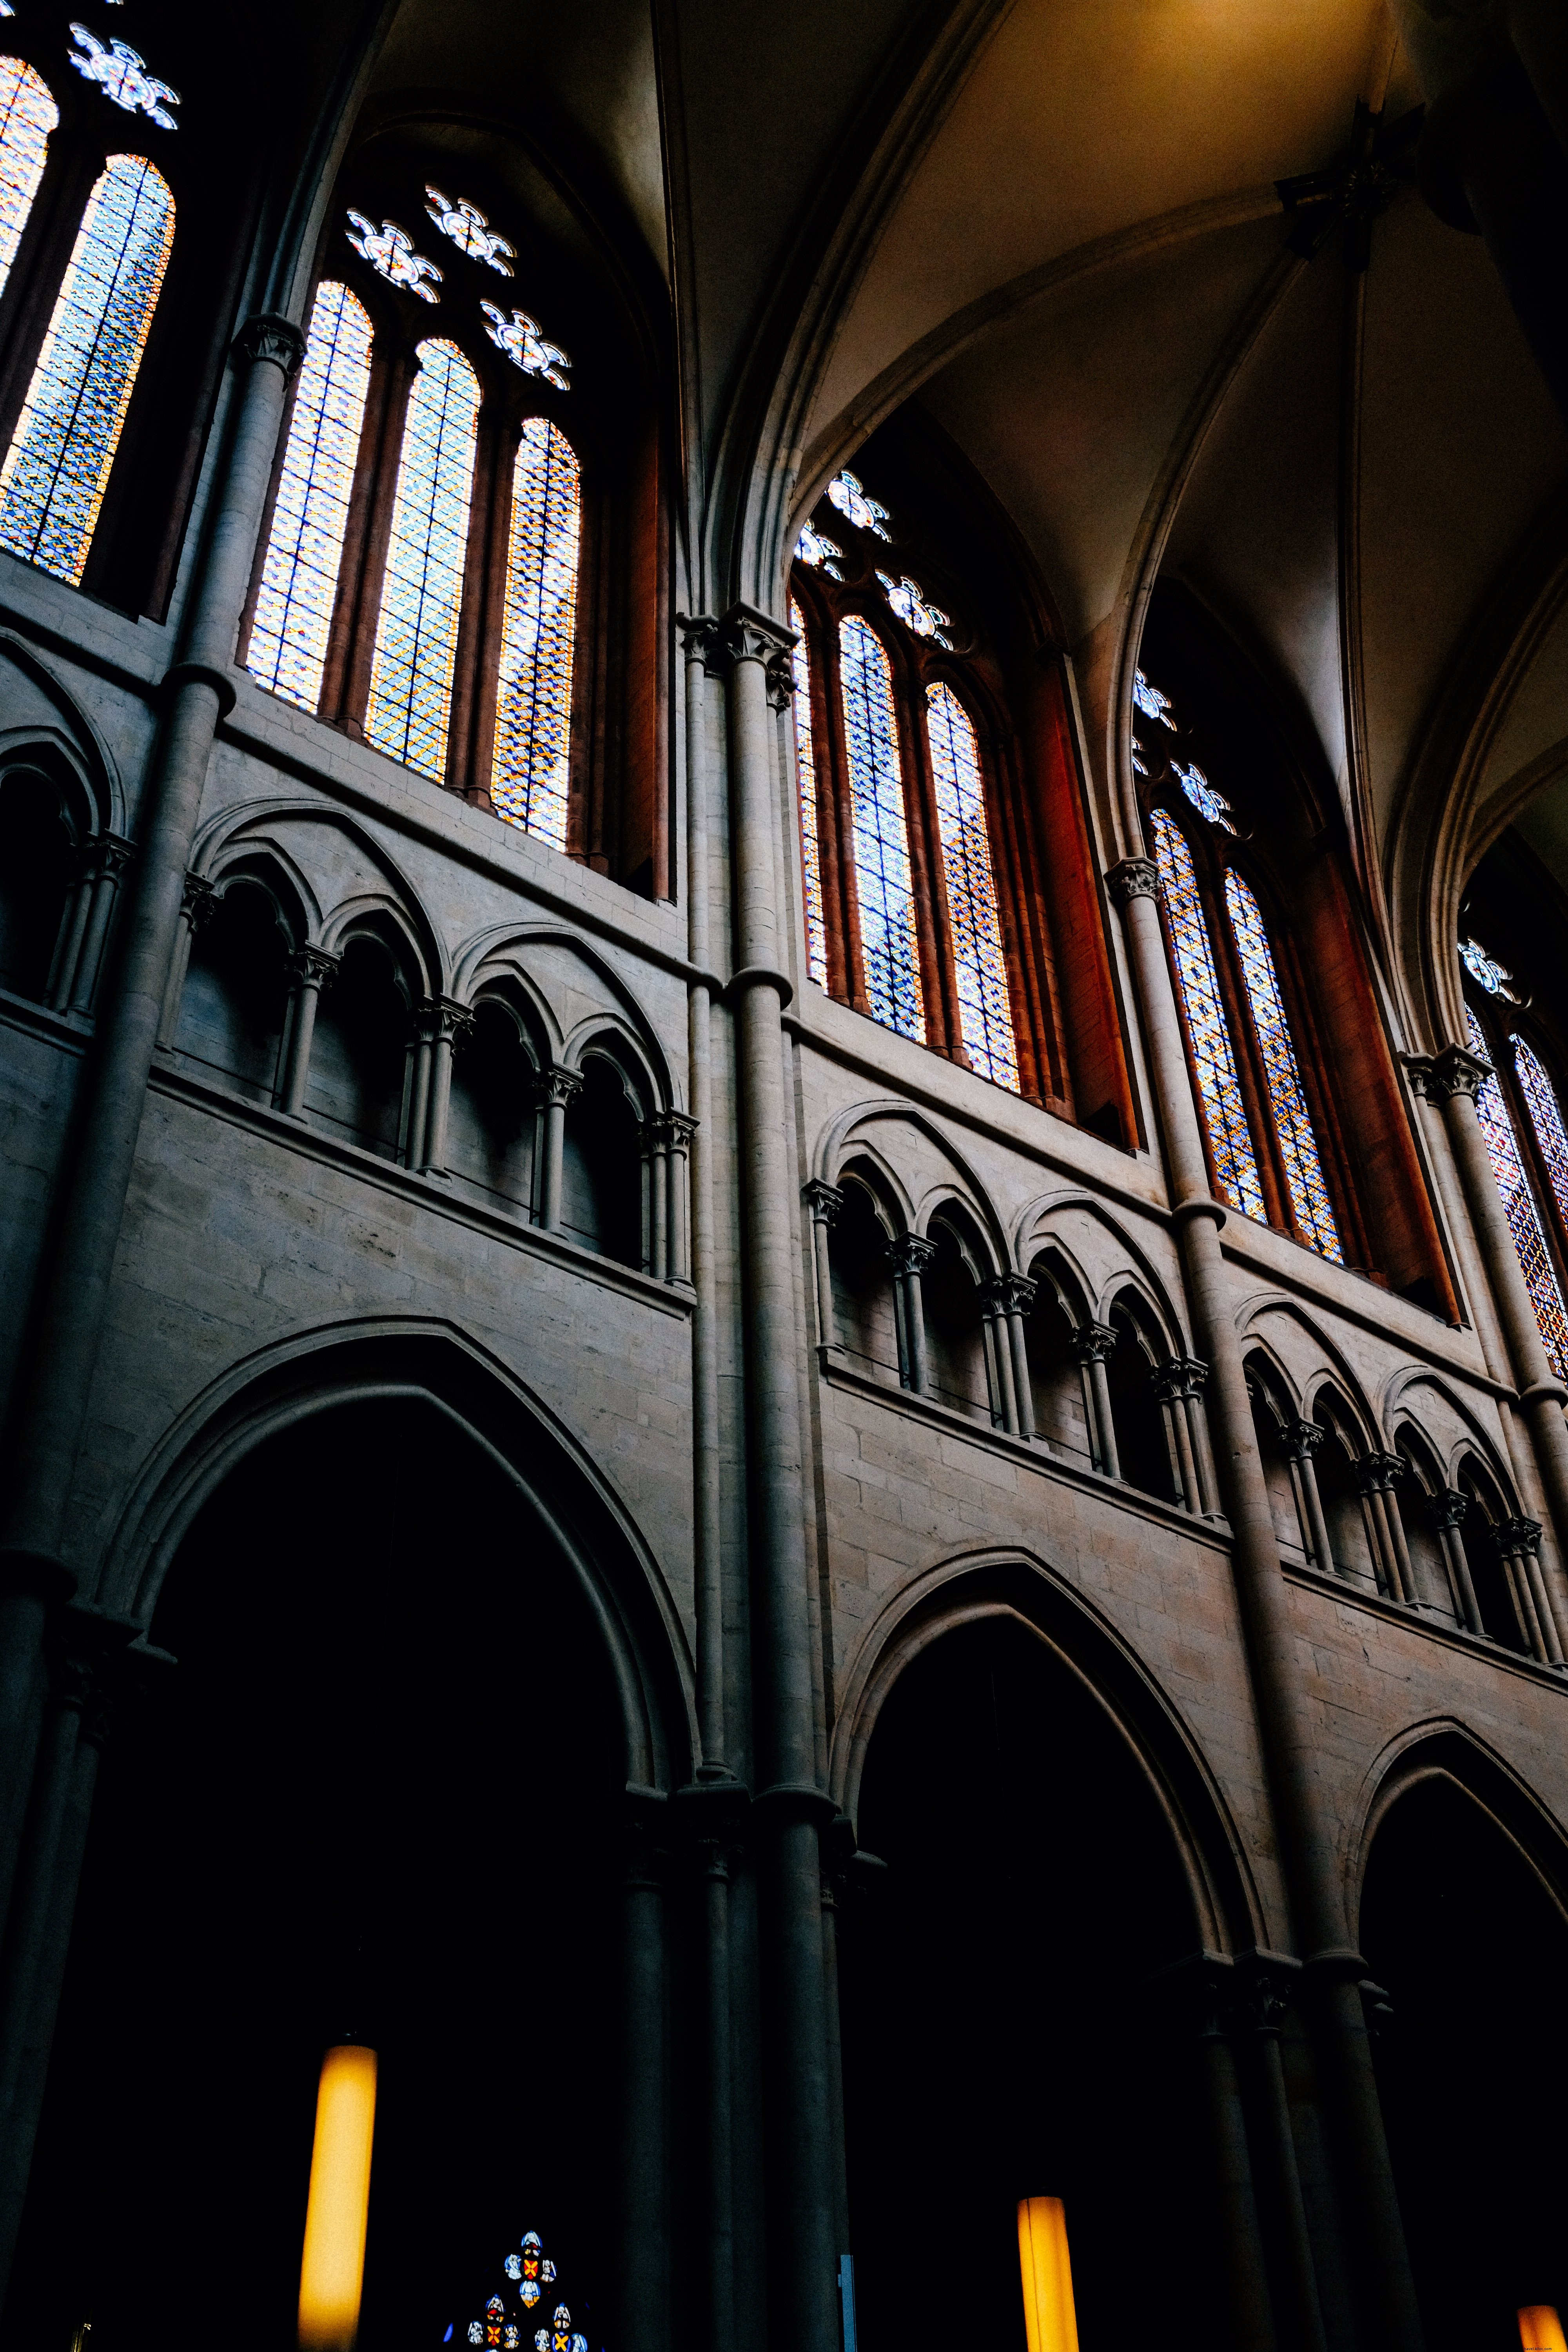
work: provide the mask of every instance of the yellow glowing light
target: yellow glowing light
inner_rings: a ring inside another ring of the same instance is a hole
[[[1523,2352],[1568,2352],[1568,2343],[1556,2309],[1549,2305],[1520,2307],[1518,2319]]]
[[[319,2089],[300,2292],[299,2342],[304,2352],[352,2352],[358,2326],[362,2289],[376,2093],[377,2053],[364,2046],[341,2045],[329,2050],[323,2061]]]
[[[1059,2198],[1039,2197],[1020,2200],[1017,2209],[1018,2237],[1028,2352],[1079,2352],[1064,2207]]]

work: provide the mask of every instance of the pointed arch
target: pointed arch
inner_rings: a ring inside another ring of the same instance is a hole
[[[904,794],[903,767],[889,656],[878,635],[862,618],[851,614],[839,625],[840,683],[851,796],[853,845],[867,996],[873,1016],[900,1034],[924,1044],[926,1023]]]
[[[16,57],[0,57],[0,291],[8,279],[44,173],[49,137],[58,124],[58,108],[47,84],[32,67]]]
[[[491,802],[502,818],[563,851],[567,843],[573,693],[582,518],[581,467],[571,444],[554,423],[538,415],[525,419],[514,463],[490,790]]]

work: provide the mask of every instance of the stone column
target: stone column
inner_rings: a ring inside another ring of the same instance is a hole
[[[473,1009],[446,997],[423,999],[419,1010],[421,1044],[428,1044],[428,1091],[422,1118],[416,1111],[410,1127],[410,1163],[416,1169],[436,1177],[445,1176],[453,1055],[458,1039],[473,1024]]]
[[[1326,1433],[1321,1423],[1300,1419],[1285,1426],[1283,1433],[1298,1502],[1298,1512],[1310,1560],[1324,1574],[1337,1572],[1316,1475],[1315,1458]]]
[[[74,872],[48,974],[47,1000],[52,1011],[64,1012],[68,1006],[91,902],[92,882],[97,849],[96,836],[74,844]]]
[[[618,2176],[620,2276],[616,2280],[618,2334],[629,2352],[669,2352],[670,2231],[668,2200],[667,2002],[662,1835],[664,1800],[654,1790],[627,1790],[626,1855],[623,1884],[624,1938],[622,2043],[622,2127],[615,2153]]]
[[[1542,1531],[1539,1521],[1519,1516],[1501,1522],[1496,1531],[1500,1551],[1519,1595],[1521,1622],[1538,1661],[1561,1666],[1564,1656],[1551,1614],[1539,1557]]]
[[[1460,1490],[1444,1489],[1428,1496],[1428,1505],[1444,1558],[1458,1621],[1476,1635],[1483,1635],[1485,1631],[1476,1598],[1460,1528],[1470,1498]]]
[[[1105,1365],[1120,1337],[1114,1327],[1090,1323],[1073,1332],[1070,1347],[1082,1376],[1093,1465],[1110,1478],[1120,1478],[1121,1473]]]
[[[283,1075],[277,1106],[287,1116],[301,1118],[308,1082],[314,1029],[321,993],[336,976],[341,961],[320,947],[306,945],[289,958],[287,968],[292,989]]]
[[[15,1807],[31,1785],[47,1601],[74,1590],[76,1578],[61,1559],[65,1516],[98,1357],[111,1276],[170,970],[179,935],[184,887],[217,722],[235,699],[232,669],[237,627],[248,588],[289,377],[304,347],[300,329],[288,320],[260,317],[248,320],[233,347],[241,379],[232,428],[216,472],[210,516],[175,662],[163,680],[163,719],[138,808],[137,864],[113,988],[100,1005],[57,1181],[57,1215],[37,1274],[30,1312],[15,1301],[17,1318],[35,1336],[16,1385],[21,1402],[9,1436],[0,1510],[0,1788]],[[0,1907],[9,1895],[16,1815],[10,1812],[0,1853]]]
[[[90,904],[70,988],[70,1010],[86,1014],[93,1008],[108,934],[119,893],[121,879],[135,856],[132,844],[107,833],[97,843],[90,889]]]
[[[644,1166],[645,1223],[644,1265],[656,1280],[667,1281],[668,1269],[668,1137],[661,1118],[657,1115],[642,1122],[640,1139]]]
[[[700,1874],[705,1937],[707,2008],[705,2020],[706,2129],[701,2136],[706,2171],[706,2223],[707,2345],[712,2352],[734,2352],[734,2190],[732,2145],[731,1984],[730,1909],[733,1868],[743,1833],[747,1797],[738,1781],[710,1779],[681,1790],[675,1803]]]
[[[843,1191],[820,1180],[812,1180],[803,1188],[803,1198],[812,1218],[813,1256],[818,1346],[837,1345],[833,1301],[830,1247],[830,1234],[845,1202]]]
[[[544,1119],[537,1195],[539,1205],[537,1221],[542,1231],[554,1232],[560,1228],[565,1110],[584,1084],[580,1074],[553,1066],[538,1074],[535,1081],[536,1101]]]
[[[1258,2113],[1274,2181],[1280,2228],[1280,2247],[1296,2326],[1293,2334],[1304,2352],[1329,2352],[1280,2050],[1280,2032],[1290,2003],[1289,1977],[1299,1975],[1299,1964],[1256,1952],[1238,1966],[1238,2012],[1250,2034],[1259,2092]]]
[[[1568,1391],[1551,1371],[1477,1115],[1477,1096],[1491,1067],[1463,1047],[1452,1045],[1420,1069],[1420,1077],[1440,1107],[1469,1215],[1503,1331],[1511,1368],[1550,1511],[1560,1560],[1568,1548],[1568,1429],[1563,1411]],[[1560,1570],[1545,1584],[1559,1648],[1568,1632],[1568,1606],[1559,1591]]]
[[[908,1234],[898,1236],[889,1246],[889,1257],[893,1270],[900,1345],[902,1385],[916,1394],[927,1393],[928,1366],[921,1275],[935,1255],[935,1244],[917,1234]]]
[[[1000,1277],[1005,1320],[1006,1338],[1011,1360],[1018,1434],[1031,1439],[1036,1435],[1031,1377],[1027,1351],[1026,1318],[1034,1307],[1038,1286],[1033,1278],[1015,1272]]]
[[[760,1790],[753,1803],[769,2009],[765,2034],[776,2060],[770,2121],[769,2270],[781,2340],[797,2352],[825,2352],[836,2340],[834,2213],[822,1922],[820,1837],[835,1811],[816,1782],[815,1691],[807,1579],[797,1330],[793,1150],[786,1127],[782,1013],[794,990],[785,973],[777,856],[779,769],[767,667],[786,657],[794,635],[752,607],[735,605],[721,629],[730,661],[729,711],[735,970],[727,992],[735,1015],[741,1173],[743,1372],[752,1485],[748,1538]]]
[[[993,1277],[979,1287],[984,1324],[984,1338],[990,1384],[992,1423],[1013,1434],[1020,1433],[1020,1412],[1016,1393],[1013,1355],[1008,1327],[1008,1276]]]
[[[1208,1490],[1201,1422],[1201,1394],[1207,1378],[1208,1365],[1195,1359],[1173,1358],[1154,1368],[1153,1381],[1155,1392],[1165,1413],[1179,1469],[1179,1478],[1185,1507],[1195,1516],[1214,1516],[1214,1500]]]
[[[1365,1967],[1349,1945],[1338,1849],[1338,1826],[1322,1804],[1313,1769],[1317,1736],[1300,1684],[1289,1593],[1283,1577],[1219,1237],[1227,1211],[1213,1199],[1157,903],[1158,874],[1153,860],[1127,858],[1105,877],[1112,898],[1123,910],[1131,971],[1153,1085],[1177,1237],[1194,1335],[1209,1365],[1215,1463],[1233,1537],[1232,1562],[1284,1872],[1311,1993],[1311,2013],[1335,2134],[1344,2206],[1356,2231],[1369,2303],[1368,2329],[1385,2352],[1421,2352],[1423,2336],[1357,1989]]]
[[[1384,1595],[1405,1606],[1415,1599],[1402,1526],[1396,1526],[1396,1507],[1392,1497],[1394,1482],[1405,1474],[1403,1457],[1375,1451],[1357,1459],[1354,1466],[1377,1581]]]
[[[1218,2232],[1226,2261],[1232,2333],[1239,2352],[1275,2352],[1277,2342],[1250,2149],[1231,2032],[1235,2013],[1235,1962],[1206,1951],[1178,1969],[1176,1990],[1191,2004],[1203,2113],[1207,2127],[1218,2214]]]
[[[687,1284],[690,1278],[690,1205],[689,1165],[697,1123],[689,1115],[671,1110],[661,1115],[668,1166],[667,1280]]]
[[[158,1045],[165,1051],[174,1047],[190,956],[195,938],[217,911],[218,893],[211,883],[195,874],[186,874],[181,906],[182,921],[170,967],[159,1029]],[[62,989],[68,993],[70,980],[68,973],[62,976]]]

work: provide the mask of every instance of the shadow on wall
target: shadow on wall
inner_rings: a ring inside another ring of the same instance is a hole
[[[639,1124],[620,1074],[607,1060],[595,1055],[585,1061],[581,1088],[567,1107],[562,1172],[562,1223],[570,1237],[600,1254],[636,1267],[643,1265],[643,1189]]]
[[[18,994],[37,1000],[47,993],[73,869],[73,846],[62,815],[58,788],[44,778],[25,771],[6,775],[0,784],[0,984]]]
[[[175,1039],[176,1048],[211,1071],[233,1080],[246,1095],[269,1104],[279,1080],[279,1056],[288,1007],[289,940],[271,896],[259,886],[240,881],[231,884],[193,943]]]

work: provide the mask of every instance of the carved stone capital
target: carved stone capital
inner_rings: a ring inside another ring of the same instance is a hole
[[[1359,1458],[1353,1465],[1359,1491],[1364,1494],[1389,1494],[1405,1475],[1407,1466],[1402,1455],[1373,1451]]]
[[[1432,1083],[1433,1066],[1431,1056],[1401,1053],[1397,1057],[1405,1069],[1413,1093],[1420,1099],[1435,1099]]]
[[[843,1190],[822,1180],[812,1179],[803,1187],[802,1197],[816,1223],[829,1228],[834,1226],[846,1201]]]
[[[105,833],[98,837],[94,849],[95,868],[99,874],[115,882],[132,862],[135,856],[135,846],[132,842],[115,835]]]
[[[535,1074],[533,1084],[536,1104],[541,1108],[567,1107],[581,1090],[584,1081],[580,1073],[552,1066]]]
[[[668,1110],[651,1115],[643,1124],[644,1137],[654,1149],[681,1154],[687,1151],[699,1122],[689,1115],[674,1110]]]
[[[1205,1361],[1183,1357],[1171,1359],[1153,1368],[1152,1382],[1156,1398],[1163,1402],[1173,1402],[1195,1398],[1205,1386],[1209,1367]]]
[[[187,872],[182,892],[182,914],[193,937],[209,923],[216,910],[218,895],[214,885],[203,877]]]
[[[713,617],[706,615],[691,616],[677,614],[675,625],[681,636],[686,658],[689,663],[696,662],[710,667],[716,666],[720,658],[720,625]]]
[[[996,1283],[1004,1312],[1027,1315],[1033,1308],[1038,1294],[1039,1285],[1035,1278],[1015,1272],[1009,1272],[998,1277]]]
[[[235,340],[234,351],[250,362],[268,362],[279,367],[286,381],[294,373],[304,353],[305,337],[300,328],[288,320],[276,314],[255,314],[244,323]]]
[[[1300,1462],[1314,1457],[1327,1434],[1324,1428],[1316,1422],[1301,1419],[1285,1424],[1282,1434],[1290,1459]]]
[[[1485,1080],[1492,1074],[1491,1065],[1465,1047],[1452,1044],[1430,1061],[1427,1078],[1428,1090],[1432,1097],[1441,1102],[1460,1095],[1468,1096],[1473,1102]]]
[[[298,988],[323,989],[331,982],[340,968],[340,960],[321,947],[308,944],[297,950],[288,960],[286,970],[290,982]]]
[[[936,1244],[926,1237],[911,1234],[904,1234],[892,1240],[888,1246],[888,1256],[895,1273],[903,1276],[919,1276],[936,1255]]]
[[[1116,1349],[1120,1336],[1114,1327],[1094,1323],[1089,1323],[1074,1331],[1071,1337],[1070,1349],[1076,1361],[1081,1365],[1106,1361]]]
[[[767,665],[776,653],[789,654],[796,641],[796,633],[748,604],[737,604],[725,614],[718,625],[719,648],[732,665],[750,660]]]
[[[445,997],[421,999],[417,1013],[418,1033],[421,1040],[432,1043],[454,1041],[471,1028],[474,1018],[474,1009]]]
[[[1157,898],[1159,884],[1158,869],[1154,861],[1146,857],[1127,857],[1107,871],[1104,878],[1114,905],[1124,908],[1134,898]]]
[[[1465,1518],[1470,1498],[1462,1490],[1442,1489],[1427,1496],[1428,1508],[1435,1526],[1440,1530],[1451,1530],[1458,1528]]]
[[[766,688],[770,705],[780,713],[789,708],[794,698],[795,686],[793,656],[790,652],[781,649],[769,656],[765,667]]]
[[[1495,1531],[1500,1550],[1507,1556],[1535,1555],[1539,1553],[1542,1530],[1541,1523],[1526,1517],[1511,1517],[1500,1523]]]
[[[1279,2033],[1290,2007],[1300,1967],[1280,1955],[1254,1953],[1237,1960],[1234,2012],[1237,2025],[1256,2032]]]

